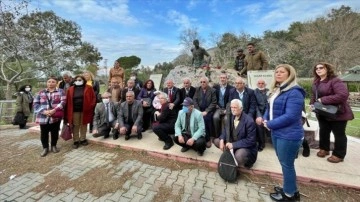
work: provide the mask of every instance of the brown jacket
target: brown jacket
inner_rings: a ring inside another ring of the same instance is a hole
[[[247,74],[247,71],[252,70],[267,70],[268,66],[268,62],[265,55],[262,51],[256,51],[252,54],[247,54],[245,58],[245,67],[241,70],[240,74]]]

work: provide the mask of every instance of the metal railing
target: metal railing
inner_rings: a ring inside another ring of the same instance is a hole
[[[12,121],[16,113],[16,104],[15,106],[16,100],[0,100],[0,124],[11,124]],[[32,117],[29,117],[28,122],[33,122],[35,119],[35,115],[34,113]]]

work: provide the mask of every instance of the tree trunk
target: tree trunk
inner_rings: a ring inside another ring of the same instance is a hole
[[[11,86],[13,85],[11,85],[12,83],[11,82],[7,82],[6,87],[5,98],[6,100],[10,100],[13,99],[12,96],[15,92],[13,92]]]

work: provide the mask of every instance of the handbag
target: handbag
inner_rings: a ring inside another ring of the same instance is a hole
[[[339,108],[338,106],[330,105],[325,105],[319,102],[314,102],[314,111],[319,115],[329,118],[336,118],[336,114],[337,114]]]
[[[22,125],[26,124],[26,120],[27,121],[23,112],[17,112],[12,122],[13,125]]]
[[[336,118],[336,114],[338,113],[339,107],[340,106],[329,105],[325,105],[321,103],[316,101],[313,106],[314,106],[314,112],[319,115],[323,116],[327,118]],[[318,100],[318,90],[316,86],[316,100]]]
[[[236,163],[235,159],[230,150],[225,150],[220,157],[218,164],[218,172],[221,178],[222,178],[226,181],[230,182],[234,182],[237,180],[238,174],[237,161]]]
[[[64,117],[64,113],[63,109],[57,108],[54,114],[51,115],[52,118],[61,119]],[[51,102],[53,101],[47,96],[46,95],[49,105],[50,109],[53,109],[52,106]]]
[[[72,139],[72,127],[69,125],[67,124],[63,126],[62,129],[60,137],[64,140],[66,141]]]

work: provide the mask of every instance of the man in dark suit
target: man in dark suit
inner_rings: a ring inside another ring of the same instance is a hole
[[[105,92],[101,95],[102,101],[103,102],[97,103],[97,104],[95,108],[95,114],[93,120],[93,133],[94,131],[93,137],[97,137],[104,136],[104,138],[108,138],[109,136],[110,131],[113,127],[113,138],[114,140],[118,138],[118,130],[119,124],[117,118],[117,116],[118,104],[111,101],[110,96],[111,98],[111,94],[109,92]]]
[[[167,94],[162,92],[156,96],[158,97],[161,107],[160,111],[156,111],[155,114],[157,120],[158,120],[159,124],[153,126],[153,132],[158,136],[160,140],[165,142],[163,149],[166,150],[170,149],[174,144],[172,139],[169,134],[175,134],[175,124],[177,117],[177,111],[170,108],[169,98]]]
[[[248,168],[252,167],[255,162],[256,162],[258,150],[257,151],[256,134],[256,127],[254,122],[252,118],[243,112],[242,107],[242,103],[239,99],[235,99],[230,101],[231,115],[230,114],[228,120],[226,123],[225,129],[222,133],[220,137],[215,139],[214,143],[216,147],[223,151],[226,149],[229,150],[233,149],[236,161],[240,167],[244,166]]]
[[[226,72],[219,75],[219,84],[218,84],[213,87],[216,91],[217,103],[216,110],[213,116],[214,132],[213,136],[218,138],[222,130],[222,126],[226,118],[225,113],[226,115],[226,108],[227,104],[231,101],[229,100],[230,90],[235,87],[228,84],[228,80]]]
[[[135,81],[133,79],[129,79],[127,82],[127,86],[126,87],[122,89],[121,94],[121,102],[127,101],[126,100],[126,93],[129,91],[134,91],[135,97],[137,97],[140,91],[140,88],[136,87],[135,85]]]
[[[183,88],[180,89],[180,100],[184,100],[187,97],[191,97],[189,98],[193,99],[196,89],[196,88],[191,85],[191,80],[188,78],[184,78],[183,81]]]
[[[120,104],[118,115],[118,120],[120,129],[120,133],[121,135],[125,135],[125,140],[128,140],[132,134],[136,134],[138,139],[142,139],[142,126],[143,108],[141,102],[137,100],[135,100],[135,95],[133,91],[128,91],[126,94],[126,101]]]
[[[216,106],[217,102],[215,89],[209,86],[209,79],[206,77],[202,77],[200,80],[200,87],[196,88],[196,91],[193,99],[195,108],[199,110],[202,114],[204,119],[206,136],[205,135],[206,141],[206,145],[208,148],[211,147],[211,132],[213,129],[213,115],[216,109]]]
[[[245,82],[241,77],[237,77],[235,81],[235,88],[230,91],[230,95],[229,100],[238,99],[242,101],[243,112],[244,112],[248,115],[253,119],[255,119],[257,103],[256,104],[256,99],[253,90],[245,86]],[[228,103],[227,109],[229,109],[226,111],[230,111],[230,107]]]
[[[270,136],[270,131],[269,131],[263,127],[265,126],[262,124],[263,119],[262,118],[266,110],[267,106],[268,93],[269,89],[267,88],[266,87],[266,83],[264,79],[259,79],[257,82],[257,87],[254,91],[257,103],[256,112],[257,135],[258,147],[258,151],[262,151],[265,147],[266,136]]]
[[[173,109],[177,111],[178,111],[179,107],[181,103],[180,95],[180,91],[176,86],[175,88],[174,83],[172,79],[170,79],[166,81],[166,85],[167,87],[162,90],[164,91],[162,92],[167,93],[169,101],[169,107],[172,111]]]

